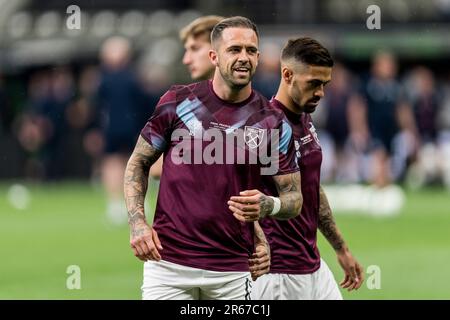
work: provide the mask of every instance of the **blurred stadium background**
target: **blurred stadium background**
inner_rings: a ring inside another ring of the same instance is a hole
[[[332,81],[315,116],[316,124],[324,151],[323,176],[337,220],[352,251],[365,267],[378,266],[381,271],[381,289],[370,289],[365,285],[357,292],[343,294],[346,299],[450,299],[450,276],[446,271],[450,261],[450,105],[450,0],[388,0],[384,1],[292,0],[164,0],[34,1],[28,0],[0,1],[0,299],[139,299],[142,274],[141,265],[129,248],[127,226],[111,224],[106,215],[107,201],[101,181],[101,165],[105,150],[104,123],[114,118],[136,135],[151,113],[158,98],[171,84],[190,82],[188,72],[181,62],[183,47],[178,38],[178,31],[196,17],[207,14],[244,15],[257,22],[261,35],[261,60],[253,86],[270,98],[278,86],[278,52],[287,38],[305,35],[315,37],[328,47],[337,61]],[[134,103],[127,101],[114,117],[101,101],[106,75],[99,57],[104,40],[118,35],[129,40],[132,50],[129,71],[134,77],[129,90],[139,97]],[[319,236],[320,251],[339,281],[343,276],[332,251],[323,238]],[[79,31],[66,28],[67,7],[74,4],[80,6],[82,17]],[[81,290],[70,290],[66,287],[67,269],[72,264],[81,268]],[[368,6],[373,4],[381,7],[381,30],[367,30]],[[151,181],[148,214],[155,205],[156,181]]]

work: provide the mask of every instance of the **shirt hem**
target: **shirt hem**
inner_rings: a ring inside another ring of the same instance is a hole
[[[308,269],[300,269],[292,270],[294,269],[285,270],[273,268],[270,269],[269,273],[272,274],[311,274],[317,271],[320,267],[320,262],[318,265],[312,268]]]
[[[163,256],[162,259],[163,260],[173,263],[188,267],[195,268],[203,270],[221,272],[249,272],[249,267],[247,264],[245,268],[234,268],[228,269],[230,268],[211,267],[209,265],[206,269],[205,265],[201,265],[193,263],[187,262],[185,260],[181,260],[173,259],[169,257]]]

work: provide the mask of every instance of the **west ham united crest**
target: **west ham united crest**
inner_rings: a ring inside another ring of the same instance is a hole
[[[245,142],[250,149],[253,149],[258,147],[261,143],[264,137],[264,130],[262,129],[246,126],[245,125],[244,132],[244,136]]]

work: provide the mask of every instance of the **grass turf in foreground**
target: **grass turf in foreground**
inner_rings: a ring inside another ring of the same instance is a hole
[[[0,299],[140,299],[140,289],[142,278],[142,263],[134,257],[129,247],[128,227],[112,227],[106,221],[104,213],[105,208],[104,195],[101,190],[84,183],[62,183],[64,184],[29,185],[31,200],[28,207],[23,210],[13,208],[7,199],[8,184],[0,185],[0,255],[2,259],[0,266]],[[379,265],[381,272],[381,289],[368,290],[366,283],[358,292],[349,293],[342,291],[345,299],[450,299],[450,275],[446,271],[450,261],[450,237],[448,233],[450,222],[450,197],[446,191],[430,189],[418,192],[407,192],[406,204],[400,216],[380,218],[357,215],[336,215],[336,219],[352,252],[366,269],[371,265]],[[323,257],[339,281],[344,277],[337,263],[334,253],[323,237],[319,235],[319,247]],[[65,272],[70,265],[78,265],[81,270],[81,290],[68,290],[65,283],[70,275]],[[155,198],[151,194],[152,204]]]

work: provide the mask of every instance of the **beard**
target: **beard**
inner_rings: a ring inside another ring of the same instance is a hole
[[[303,102],[303,97],[300,90],[296,87],[298,86],[293,86],[292,89],[290,96],[291,95],[292,99],[298,107],[299,108],[301,112],[308,113],[313,113],[316,109],[318,105],[315,103],[318,103],[320,99],[313,99],[315,98],[305,101],[307,102]]]
[[[304,112],[307,113],[313,113],[316,109],[317,106],[315,104],[314,106],[310,105],[305,105],[303,108]]]
[[[302,111],[306,113],[313,113],[316,109],[318,105],[319,100],[313,99],[308,101],[301,106]]]
[[[245,87],[250,83],[252,78],[254,74],[254,71],[252,67],[246,65],[245,67],[248,69],[247,76],[243,77],[238,77],[234,75],[236,69],[240,67],[232,66],[229,70],[225,68],[220,68],[219,66],[219,71],[222,77],[229,86],[234,89],[241,89]]]

